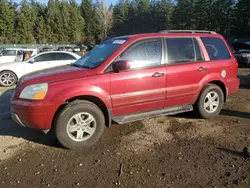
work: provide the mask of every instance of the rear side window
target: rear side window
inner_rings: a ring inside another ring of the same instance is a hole
[[[73,56],[69,54],[65,53],[57,53],[57,60],[75,60],[77,59]]]
[[[46,54],[42,54],[38,56],[35,58],[35,62],[51,61],[55,61],[56,59],[56,53],[48,53]]]
[[[203,59],[200,48],[196,40],[197,39],[189,38],[167,38],[166,40],[168,56],[168,63],[171,64],[184,63],[191,62],[202,61]]]
[[[230,59],[231,57],[229,52],[224,42],[219,38],[205,37],[201,37],[201,39],[205,46],[211,60],[215,60]]]
[[[15,56],[16,54],[16,50],[4,50],[2,53],[3,56]]]

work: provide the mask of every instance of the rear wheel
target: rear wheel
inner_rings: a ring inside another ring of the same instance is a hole
[[[11,71],[4,71],[0,73],[0,85],[5,87],[9,87],[15,85],[17,82],[17,76]]]
[[[74,101],[66,106],[61,112],[58,117],[56,122],[55,129],[56,136],[59,142],[65,147],[71,149],[78,149],[88,147],[96,143],[104,132],[105,123],[104,116],[102,112],[99,107],[92,103],[88,101]]]
[[[224,102],[224,95],[222,90],[219,86],[212,84],[208,84],[202,91],[200,95],[198,100],[195,105],[195,108],[198,113],[200,117],[207,119],[212,118],[218,115],[220,112],[223,106]]]

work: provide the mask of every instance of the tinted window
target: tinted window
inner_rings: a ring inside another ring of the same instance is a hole
[[[73,56],[69,54],[65,53],[57,53],[57,60],[75,60],[77,59]]]
[[[168,63],[179,63],[188,62],[192,62],[196,61],[195,54],[195,52],[193,40],[192,38],[167,38],[166,41],[167,45],[168,57]]]
[[[16,50],[4,50],[2,53],[3,56],[16,56]]]
[[[40,55],[35,58],[35,62],[49,61],[53,61],[56,60],[56,53],[47,53],[49,54],[44,54]]]
[[[201,37],[201,39],[203,42],[206,48],[211,60],[228,59],[230,58],[230,54],[226,46],[223,41],[219,38],[213,38],[205,37]]]
[[[145,67],[156,66],[161,64],[162,52],[162,43],[161,39],[155,39],[151,40],[147,40],[142,42],[139,42],[133,45],[120,56],[117,60],[126,60],[130,62],[131,69],[132,68],[138,68]]]

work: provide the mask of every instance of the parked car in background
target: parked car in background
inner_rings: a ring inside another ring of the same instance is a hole
[[[215,32],[205,31],[162,31],[161,33],[139,34],[108,39],[71,65],[63,66],[56,69],[51,69],[41,72],[32,73],[22,78],[19,83],[11,98],[12,118],[19,124],[23,126],[43,130],[53,130],[60,143],[67,148],[76,149],[90,146],[97,142],[104,132],[105,124],[109,127],[112,121],[122,124],[152,117],[187,112],[195,110],[201,118],[213,118],[219,114],[228,96],[238,91],[239,87],[238,70],[238,64],[224,38]]]
[[[233,45],[235,51],[234,53],[235,57],[237,60],[240,66],[246,67],[250,67],[250,42],[235,42]]]
[[[53,48],[49,47],[42,47],[41,49],[40,47],[40,52],[44,52],[53,51]]]
[[[67,46],[63,47],[65,46],[61,47],[63,46],[57,48],[59,49],[56,50],[61,51],[66,51],[73,52],[75,50],[71,47]]]
[[[22,61],[23,57],[23,52],[21,48],[7,48],[3,50],[0,55],[0,64],[3,63],[13,62],[18,61]]]
[[[3,50],[0,54],[0,64],[4,63],[13,62],[17,62],[17,61],[19,62],[24,60],[24,58],[25,52],[29,51],[30,55],[33,56],[37,54],[38,52],[38,50],[36,49],[31,49],[15,48],[7,48]]]
[[[11,86],[17,83],[18,79],[25,74],[45,69],[59,66],[69,64],[74,62],[80,58],[77,54],[69,52],[63,52],[52,51],[50,52],[46,52],[40,53],[23,62],[16,62],[10,63],[0,64],[0,86],[2,86],[6,87]]]
[[[80,47],[74,47],[73,50],[75,52],[80,52]]]

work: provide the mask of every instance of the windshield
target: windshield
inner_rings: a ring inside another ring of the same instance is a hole
[[[113,52],[117,50],[128,38],[121,38],[117,39],[113,39],[107,40],[103,42],[99,45],[94,48],[88,53],[74,63],[74,65],[85,68],[93,68],[97,67],[103,63],[109,56],[113,54]]]
[[[16,50],[5,50],[4,51],[3,50],[1,54],[3,55],[1,56],[15,56],[16,54]]]

